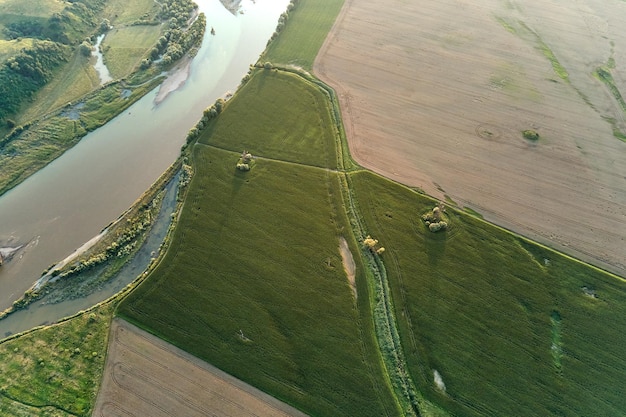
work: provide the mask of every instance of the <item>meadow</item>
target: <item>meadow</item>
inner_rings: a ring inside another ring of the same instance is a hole
[[[157,25],[142,25],[140,26],[130,26],[112,29],[105,38],[101,46],[104,52],[104,61],[111,74],[114,79],[122,78],[128,75],[139,66],[140,61],[146,56],[148,51],[153,48],[162,33],[161,27]]]
[[[420,216],[435,206],[437,202],[414,191],[368,172],[352,173],[351,181],[366,228],[386,249],[382,257],[392,291],[397,322],[410,371],[421,392],[432,401],[459,416],[513,415],[540,416],[554,415],[567,416],[620,415],[626,407],[620,381],[626,370],[623,349],[626,341],[626,283],[622,279],[581,263],[461,212],[448,208],[449,230],[435,234],[427,230]],[[445,394],[435,386],[433,371],[438,370],[445,384]]]
[[[260,134],[291,116],[301,115],[302,128],[311,133],[309,148],[326,147],[326,153],[334,154],[335,140],[325,132],[331,124],[328,108],[312,106],[311,97],[322,93],[306,81],[294,82],[289,74],[281,75],[263,70],[255,74],[226,107],[216,123],[193,149],[194,176],[169,250],[150,277],[125,299],[118,310],[119,315],[231,374],[312,415],[397,415],[395,405],[386,385],[380,361],[373,344],[372,325],[365,309],[356,307],[339,252],[339,236],[348,230],[342,207],[338,174],[323,168],[279,160],[306,150],[301,141],[300,131],[266,137]],[[267,150],[256,158],[250,172],[240,172],[234,168],[241,153],[218,148],[214,143],[221,143],[219,132],[227,128],[231,109],[249,108],[247,100],[258,96],[256,84],[270,86],[282,79],[291,84],[295,95],[273,95],[273,89],[265,89],[262,96],[267,102],[272,95],[282,102],[283,112],[267,112],[265,117],[239,118],[238,133],[233,135],[229,146],[238,150],[245,147],[256,156],[256,143]],[[324,153],[312,152],[311,163],[322,162]],[[362,306],[367,304],[367,288],[361,280]]]
[[[109,302],[57,324],[37,329],[4,341],[0,345],[0,416],[41,416],[54,417],[77,416],[86,417],[90,415],[98,390],[104,364],[109,327],[113,311],[114,302]]]

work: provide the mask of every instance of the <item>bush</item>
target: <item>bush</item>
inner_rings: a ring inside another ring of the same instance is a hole
[[[524,138],[530,140],[535,141],[539,139],[539,133],[534,130],[530,129],[528,130],[524,130],[522,133]]]

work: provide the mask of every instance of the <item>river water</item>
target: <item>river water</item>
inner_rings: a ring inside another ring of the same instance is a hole
[[[80,143],[14,189],[0,197],[0,247],[24,247],[0,268],[0,310],[8,307],[30,287],[47,267],[66,257],[97,234],[135,201],[178,156],[187,132],[201,116],[204,109],[228,92],[235,90],[250,64],[256,61],[274,30],[279,16],[286,8],[288,0],[242,0],[239,13],[231,13],[217,0],[195,0],[207,17],[207,31],[201,48],[191,64],[189,75],[185,83],[156,104],[157,89],[148,94],[112,121],[85,137]],[[213,27],[215,35],[210,34]]]

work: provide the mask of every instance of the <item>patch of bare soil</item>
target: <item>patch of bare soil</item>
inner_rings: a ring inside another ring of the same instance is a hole
[[[350,250],[347,242],[344,237],[340,237],[340,252],[342,259],[343,268],[346,273],[350,287],[354,297],[356,301],[357,298],[357,290],[355,277],[356,267],[352,254]]]
[[[93,413],[93,417],[140,416],[158,417],[173,416],[181,417],[204,416],[239,416],[282,417],[291,416],[304,417],[304,414],[206,363],[117,317],[112,324],[108,352],[103,381]]]
[[[580,0],[565,3],[554,0],[430,0],[418,2],[373,0],[347,1],[315,64],[315,73],[337,90],[353,157],[362,165],[392,179],[421,188],[438,199],[446,195],[460,205],[475,209],[490,221],[619,274],[626,275],[626,143],[614,137],[610,120],[623,127],[624,113],[608,87],[592,75],[600,65],[616,65],[612,72],[617,87],[626,97],[626,79],[621,75],[626,61],[626,3],[619,0]],[[532,129],[540,134],[538,142],[525,139],[521,132]]]

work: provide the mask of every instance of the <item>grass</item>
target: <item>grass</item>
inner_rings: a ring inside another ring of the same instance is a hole
[[[338,174],[323,168],[275,160],[299,155],[302,140],[301,131],[317,131],[329,112],[310,97],[320,94],[316,87],[291,75],[261,71],[228,103],[213,128],[208,128],[194,149],[194,176],[169,250],[154,272],[120,305],[119,314],[203,359],[312,415],[327,416],[352,415],[368,416],[397,415],[395,404],[388,390],[373,342],[372,324],[366,309],[367,288],[361,279],[362,302],[357,310],[341,262],[338,237],[348,228],[342,208]],[[264,137],[285,115],[273,111],[272,105],[265,106],[266,112],[249,113],[232,132],[230,145],[235,151],[220,149],[215,144],[224,145],[218,134],[228,127],[229,113],[252,108],[247,100],[260,99],[263,103],[280,96],[273,89],[281,79],[304,97],[293,102],[290,95],[283,98],[282,107],[300,115],[300,128],[286,131],[280,142]],[[266,150],[249,172],[236,171],[235,165],[244,146],[255,155],[257,146]],[[324,154],[332,153],[335,144],[331,134],[308,137],[311,147],[328,147]],[[325,161],[317,155],[310,165]]]
[[[259,62],[269,61],[274,64],[298,66],[310,71],[317,54],[343,5],[343,0],[320,0],[316,1],[306,0],[300,0],[294,9],[290,11],[286,24],[278,37],[271,42],[266,50],[260,57]]]
[[[56,325],[35,330],[0,343],[0,410],[0,414],[16,416],[24,415],[55,416],[89,416],[95,400],[104,364],[109,326],[113,310],[113,303],[108,303]]]
[[[9,24],[26,20],[40,21],[43,25],[53,13],[61,12],[65,6],[64,2],[52,0],[31,0],[27,1],[19,0],[0,0],[0,39],[6,39],[3,30]]]
[[[623,280],[536,245],[460,212],[449,210],[451,229],[445,233],[433,234],[426,231],[417,215],[436,203],[408,189],[369,173],[353,173],[354,188],[368,232],[375,236],[386,249],[383,258],[392,290],[398,324],[410,371],[419,388],[428,399],[459,416],[510,415],[542,416],[619,415],[626,407],[626,401],[620,393],[620,379],[626,370],[622,347],[626,341],[626,286]],[[445,396],[434,388],[432,370],[437,370],[442,376],[447,388]],[[582,287],[593,288],[598,298],[587,296]]]
[[[11,57],[15,55],[23,48],[30,48],[33,44],[33,40],[29,38],[17,40],[0,40],[0,65],[7,61]]]
[[[153,48],[161,34],[161,26],[140,25],[116,28],[108,32],[102,43],[105,64],[114,79],[123,78],[133,71],[139,64],[142,59],[146,56],[148,51]]]
[[[40,117],[49,112],[59,108],[84,96],[100,86],[100,80],[89,58],[76,51],[67,65],[57,76],[38,93],[36,98],[20,116],[18,123],[22,124]]]
[[[216,122],[207,128],[206,134],[202,137],[201,142],[237,152],[247,150],[255,156],[280,159],[286,161],[334,169],[337,167],[334,130],[327,96],[324,91],[292,74],[270,70],[255,71],[252,77],[238,92],[238,99],[227,104],[228,111],[220,115]]]
[[[104,16],[109,19],[109,20],[114,27],[132,24],[133,23],[141,19],[148,20],[152,20],[159,10],[158,3],[153,0],[134,0],[130,2],[126,0],[108,0],[104,12]]]

